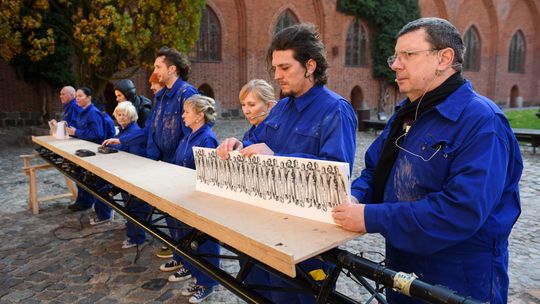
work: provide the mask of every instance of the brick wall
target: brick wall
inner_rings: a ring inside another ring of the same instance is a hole
[[[368,54],[368,67],[345,67],[345,42],[347,30],[354,18],[336,12],[336,0],[277,0],[273,1],[253,0],[208,0],[207,4],[215,13],[220,23],[222,39],[221,62],[192,62],[193,72],[189,82],[196,87],[203,85],[209,86],[223,109],[238,109],[238,91],[247,80],[255,78],[262,78],[274,83],[266,70],[265,54],[273,33],[277,19],[284,10],[290,9],[301,22],[311,22],[318,26],[327,49],[330,67],[328,86],[350,101],[353,90],[360,92],[364,102],[371,108],[376,108],[380,93],[379,83],[371,77],[371,60]],[[540,48],[540,13],[538,1],[530,0],[489,1],[481,0],[419,0],[422,15],[448,18],[462,33],[473,25],[478,29],[481,43],[481,57],[480,70],[476,72],[465,71],[464,76],[471,80],[477,90],[502,105],[508,105],[511,88],[515,86],[525,104],[540,104],[540,88],[539,84],[540,60],[537,52]],[[14,70],[5,62],[0,60],[0,89],[3,93],[0,97],[0,126],[11,124],[29,124],[39,121],[39,117],[52,116],[59,108],[58,93],[51,89],[45,89],[43,94],[38,92],[34,84],[27,84],[17,79]],[[518,28],[525,33],[527,49],[525,73],[508,73],[508,49],[511,36]],[[150,71],[142,70],[132,77],[140,94],[151,96],[147,82]],[[390,87],[387,109],[391,109],[396,100],[402,97],[394,87]],[[109,112],[116,104],[110,89],[107,98]],[[361,19],[369,35],[369,26]]]
[[[36,83],[28,83],[18,78],[15,70],[5,61],[0,59],[0,98],[0,127],[9,126],[23,126],[40,124],[45,120],[55,116],[57,112],[61,111],[61,102],[59,101],[58,94],[55,90],[45,85],[40,85]]]
[[[277,18],[286,9],[290,9],[301,22],[315,23],[319,28],[328,51],[328,59],[330,66],[328,87],[350,100],[353,88],[357,87],[361,89],[364,100],[370,108],[375,108],[379,97],[379,83],[371,77],[371,62],[365,67],[348,67],[344,64],[346,32],[354,18],[336,12],[336,1],[273,1],[269,4],[265,1],[245,1],[245,12],[241,11],[240,1],[210,0],[208,4],[220,19],[223,36],[223,60],[219,63],[193,63],[195,72],[192,81],[196,85],[207,83],[213,88],[217,99],[221,101],[224,108],[238,107],[237,93],[243,82],[240,69],[242,39],[246,40],[245,45],[247,52],[245,68],[246,79],[259,78],[271,80],[265,69],[265,52],[270,42]],[[488,96],[503,106],[507,104],[512,86],[518,85],[520,96],[525,100],[525,104],[539,104],[538,91],[538,77],[533,77],[539,72],[540,64],[533,54],[540,44],[536,36],[538,31],[533,27],[538,21],[532,22],[539,13],[536,2],[523,0],[501,1],[491,4],[484,0],[454,1],[430,0],[419,0],[422,15],[445,17],[455,24],[462,33],[473,25],[479,30],[481,45],[481,62],[479,71],[464,71],[465,77],[471,80],[475,88],[482,94]],[[509,38],[507,32],[510,28],[518,28],[527,33],[527,62],[531,63],[524,74],[506,73]],[[403,98],[391,87],[389,104],[394,104],[396,99]],[[245,31],[238,28],[243,16],[247,16]],[[363,20],[369,34],[370,29]],[[239,34],[245,33],[245,37]]]

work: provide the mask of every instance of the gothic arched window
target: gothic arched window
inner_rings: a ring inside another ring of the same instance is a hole
[[[199,39],[195,47],[193,56],[195,60],[208,61],[221,61],[221,30],[218,18],[212,9],[208,6],[206,6],[202,13],[200,27]]]
[[[519,30],[512,36],[509,51],[509,58],[508,71],[510,72],[523,73],[525,70],[525,58],[526,50],[525,39],[523,34],[521,30]]]
[[[355,19],[353,23],[349,27],[346,38],[345,57],[345,64],[348,66],[367,66],[367,35],[366,31],[364,27],[358,19]]]
[[[287,9],[278,17],[274,33],[276,33],[285,28],[298,23],[299,22],[295,15],[294,14],[290,9]]]
[[[479,36],[477,29],[472,25],[465,33],[464,38],[464,42],[466,49],[463,66],[463,70],[475,71],[479,71],[480,67],[480,56],[481,46]]]

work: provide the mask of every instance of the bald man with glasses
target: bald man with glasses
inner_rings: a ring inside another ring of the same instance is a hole
[[[368,149],[365,159],[365,168],[352,185],[353,203],[340,205],[333,209],[334,221],[345,229],[365,233],[378,233],[385,237],[387,265],[395,270],[415,274],[422,280],[435,285],[443,285],[463,295],[494,303],[506,303],[509,283],[508,274],[508,236],[521,211],[519,197],[519,181],[523,167],[519,146],[504,114],[492,101],[476,93],[470,82],[461,77],[461,66],[465,49],[459,31],[446,20],[435,18],[421,18],[404,26],[398,34],[394,55],[388,58],[388,64],[395,73],[397,86],[408,97],[400,103],[384,130]],[[388,303],[418,303],[412,299],[387,289]]]

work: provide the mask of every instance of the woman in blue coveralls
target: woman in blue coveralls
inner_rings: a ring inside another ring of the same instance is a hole
[[[254,134],[256,128],[265,120],[273,106],[277,103],[273,87],[264,80],[260,79],[252,79],[242,87],[239,94],[239,98],[243,113],[245,117],[252,126],[244,135],[242,141],[255,141]]]
[[[184,104],[182,117],[185,125],[190,131],[181,140],[175,154],[175,164],[195,170],[195,163],[193,151],[193,147],[199,147],[214,148],[218,146],[218,141],[214,133],[211,128],[216,118],[215,101],[211,98],[196,94],[187,99]],[[183,281],[193,277],[194,279],[187,287],[180,292],[185,296],[190,296],[189,303],[199,303],[212,294],[217,282],[212,279],[194,267],[185,262],[183,266],[173,274],[169,276],[168,280],[172,282]],[[207,254],[215,256],[219,255],[219,245],[211,241],[206,241],[197,248],[197,253],[202,254]],[[176,229],[172,237],[177,241],[186,234],[185,230]],[[214,266],[219,267],[219,257],[207,258]],[[173,224],[176,227],[186,227],[181,223],[175,220]],[[173,259],[179,260],[178,254],[174,253]]]
[[[277,103],[273,87],[263,79],[252,79],[242,87],[239,94],[239,98],[243,113],[245,117],[252,126],[243,136],[242,143],[255,142],[255,129],[265,120],[273,106]],[[270,285],[268,272],[262,270],[256,266],[254,266],[247,275],[244,280],[244,284],[263,285]],[[263,296],[270,299],[270,293],[266,291],[257,291]],[[240,260],[241,267],[247,262],[243,260]]]
[[[74,136],[78,138],[96,143],[101,144],[105,138],[104,120],[103,115],[95,106],[92,102],[92,89],[88,87],[82,87],[76,90],[76,101],[78,106],[82,108],[77,119],[76,129],[74,126],[67,127],[67,131],[70,136]],[[80,187],[78,187],[78,195],[75,203],[69,206],[69,209],[73,211],[81,211],[91,208],[95,201],[95,197]],[[91,224],[95,222],[95,219],[108,220],[111,218],[111,211],[102,210],[104,211],[99,213],[96,209],[97,214],[96,218],[91,219]]]
[[[130,101],[125,101],[118,104],[113,113],[119,125],[120,130],[118,135],[114,138],[107,139],[103,143],[104,146],[110,146],[113,148],[144,157],[146,156],[146,139],[144,132],[137,123],[138,119],[137,110]],[[146,239],[144,230],[128,220],[127,227],[127,238],[122,245],[123,249],[131,248],[144,243]],[[133,197],[128,207],[138,219],[144,219],[149,210],[149,208],[147,204]],[[126,203],[129,196],[125,191],[120,194]],[[108,208],[110,208],[101,202],[97,201],[95,209],[98,209],[98,206]]]

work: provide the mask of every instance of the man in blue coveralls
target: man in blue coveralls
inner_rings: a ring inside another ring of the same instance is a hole
[[[174,164],[176,150],[183,137],[191,131],[182,122],[184,104],[187,99],[197,93],[196,89],[187,82],[190,71],[190,65],[185,55],[172,48],[162,47],[157,54],[154,65],[154,72],[159,82],[165,86],[155,94],[153,112],[150,120],[146,122],[145,131],[147,138],[147,157],[155,160],[159,160]],[[172,260],[159,266],[161,271],[177,271],[178,275],[174,274],[169,277],[169,281],[179,281],[190,278],[191,274],[184,266],[180,256],[174,252]],[[179,240],[184,232],[178,228],[184,225],[168,216],[166,220],[172,239]]]
[[[240,149],[240,153],[246,156],[257,154],[310,158],[344,162],[349,163],[351,170],[353,165],[356,141],[355,137],[356,117],[352,107],[346,100],[326,87],[328,66],[325,49],[314,26],[307,24],[299,24],[284,29],[276,34],[267,53],[267,62],[281,88],[282,99],[271,111],[269,115],[255,131],[253,142],[242,142],[234,138],[228,138],[218,148],[219,157],[228,158],[228,151]],[[271,301],[275,303],[312,303],[315,299],[312,294],[288,292],[284,290],[270,292]],[[316,280],[324,279],[325,275],[323,271],[326,267],[320,260],[312,259],[298,265]],[[259,284],[263,285],[267,279],[272,287],[294,287],[276,276],[270,275],[264,278],[261,272]]]
[[[155,94],[154,99],[154,109],[150,121],[146,123],[145,130],[147,137],[147,156],[152,159],[157,160],[161,160],[170,163],[174,163],[176,149],[180,141],[189,130],[183,125],[182,118],[184,101],[188,99],[191,95],[197,94],[197,90],[187,82],[190,71],[190,66],[187,57],[173,48],[163,47],[159,50],[154,65],[154,70],[159,82],[166,86]]]
[[[414,273],[422,280],[431,284],[446,286],[460,294],[493,303],[506,303],[509,283],[507,272],[508,264],[508,235],[520,214],[519,183],[523,166],[517,141],[504,114],[491,100],[477,94],[469,82],[461,77],[461,67],[465,49],[459,31],[446,20],[435,18],[421,18],[404,26],[398,34],[394,55],[388,58],[388,63],[395,72],[399,88],[407,97],[397,108],[384,130],[368,149],[365,156],[365,168],[352,185],[352,193],[359,203],[339,205],[333,209],[334,221],[345,229],[362,233],[379,233],[386,238],[387,266],[398,271]],[[390,303],[418,303],[388,288],[386,297]]]
[[[60,99],[63,105],[63,115],[62,120],[66,121],[69,126],[77,126],[76,121],[79,114],[82,110],[82,108],[78,106],[76,100],[75,96],[76,92],[72,86],[66,86],[61,89],[60,94]]]

